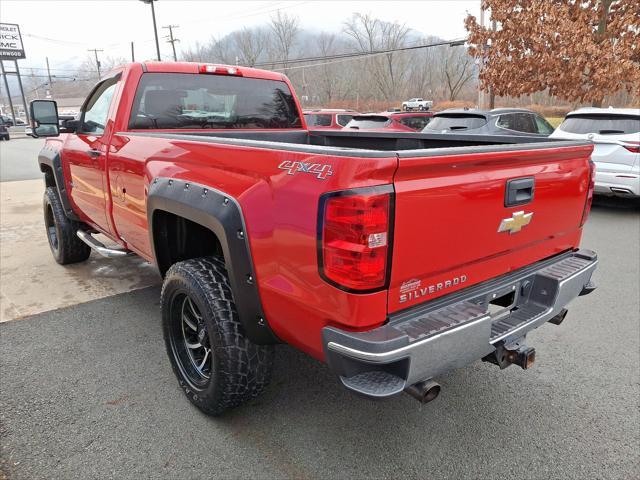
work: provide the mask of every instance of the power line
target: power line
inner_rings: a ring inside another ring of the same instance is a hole
[[[433,43],[412,46],[400,47],[392,49],[381,50],[366,52],[355,52],[321,56],[299,58],[286,60],[273,60],[254,64],[255,67],[267,66],[281,64],[293,64],[317,61],[344,59],[350,59],[360,57],[370,57],[384,55],[390,53],[420,49],[447,45],[452,46],[463,45],[466,39],[457,39]],[[304,68],[305,66],[296,68]]]
[[[173,29],[175,28],[179,28],[179,25],[167,25],[169,26],[164,26],[161,28],[170,30],[169,31],[169,35],[163,38],[168,38],[167,43],[170,43],[172,47],[173,53],[173,58],[177,63],[177,58],[175,46],[175,43],[181,41],[178,39],[173,37]]]

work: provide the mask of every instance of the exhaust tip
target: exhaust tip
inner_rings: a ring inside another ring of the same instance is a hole
[[[421,403],[425,404],[430,402],[434,400],[438,397],[441,390],[441,386],[437,382],[431,381],[425,381],[423,382],[419,382],[409,387],[405,390],[408,394],[415,398]]]
[[[613,193],[621,195],[633,195],[633,193],[631,190],[623,188],[615,187],[610,187],[610,189]]]

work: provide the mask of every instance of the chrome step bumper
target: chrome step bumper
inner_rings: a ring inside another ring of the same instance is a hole
[[[371,397],[385,397],[393,395],[416,383],[469,364],[490,354],[500,346],[523,340],[528,332],[556,317],[571,300],[594,289],[590,279],[597,265],[597,256],[593,251],[582,250],[569,252],[481,284],[393,315],[384,326],[365,332],[349,332],[330,327],[323,328],[323,339],[327,364],[339,374],[342,382],[347,388]],[[490,304],[502,301],[503,307]]]

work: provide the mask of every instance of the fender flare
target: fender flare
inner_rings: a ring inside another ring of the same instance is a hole
[[[272,344],[280,342],[269,326],[263,310],[256,282],[256,277],[247,236],[247,231],[240,205],[235,198],[208,186],[182,180],[157,177],[150,183],[147,200],[147,213],[151,248],[155,262],[159,267],[154,234],[154,212],[161,211],[171,213],[189,220],[210,230],[216,235],[220,243],[224,256],[230,283],[240,321],[248,338],[256,344]]]
[[[52,171],[60,199],[65,215],[70,219],[76,221],[81,221],[77,214],[73,211],[64,180],[64,174],[59,151],[46,145],[45,145],[39,154],[38,159],[40,169],[43,173],[47,170],[43,166],[49,167]]]

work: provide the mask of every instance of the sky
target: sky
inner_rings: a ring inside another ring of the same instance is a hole
[[[277,10],[299,17],[301,28],[319,31],[340,32],[344,21],[355,12],[366,13],[390,22],[397,21],[424,35],[434,35],[448,40],[465,37],[463,21],[467,13],[479,16],[480,0],[351,1],[343,0],[280,1],[158,0],[155,5],[159,36],[167,35],[168,31],[160,27],[167,25],[179,25],[174,35],[181,40],[177,45],[178,51],[193,46],[196,42],[205,43],[212,37],[219,38],[237,29],[265,24]],[[101,56],[130,58],[130,42],[134,41],[136,60],[155,59],[155,46],[150,6],[138,0],[1,0],[0,5],[0,22],[19,24],[27,58],[18,62],[23,73],[46,74],[45,56],[49,58],[53,75],[68,75],[86,59],[89,49],[102,49]],[[171,60],[171,45],[160,37],[160,48],[163,59]]]

